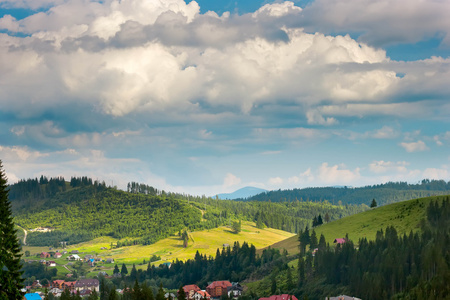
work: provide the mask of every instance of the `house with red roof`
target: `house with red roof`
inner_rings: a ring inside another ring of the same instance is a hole
[[[214,281],[206,287],[206,291],[210,294],[212,298],[220,298],[222,295],[227,294],[227,290],[229,286],[230,287],[233,285],[228,281]]]
[[[260,300],[298,300],[294,295],[284,294],[280,295],[273,295],[269,297],[261,298],[258,299]]]
[[[51,257],[50,253],[46,252],[42,252],[40,255],[40,258],[50,258]]]
[[[182,286],[185,294],[186,299],[190,300],[194,298],[194,294],[199,291],[201,291],[201,290],[197,285],[193,284],[189,285]]]
[[[64,289],[64,285],[65,281],[63,280],[56,280],[52,281],[51,287],[53,288]]]
[[[343,244],[347,241],[346,240],[345,238],[338,238],[334,240],[334,243],[337,244]]]
[[[194,300],[201,300],[205,299],[209,300],[211,297],[209,293],[203,290],[201,290],[196,292],[195,291],[194,297],[193,295]]]

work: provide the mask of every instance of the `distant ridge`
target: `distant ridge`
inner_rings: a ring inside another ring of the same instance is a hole
[[[226,193],[216,194],[219,199],[227,200],[231,200],[240,198],[245,199],[264,192],[267,192],[267,190],[259,188],[253,187],[246,187],[239,189],[234,192],[230,193]]]

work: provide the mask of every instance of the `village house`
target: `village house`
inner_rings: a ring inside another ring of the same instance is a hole
[[[241,296],[243,291],[243,287],[238,283],[237,282],[233,282],[231,287],[228,287],[227,290],[228,298],[237,299]]]
[[[47,266],[52,267],[56,267],[56,262],[54,261],[48,261],[47,264]]]
[[[273,295],[269,297],[259,298],[259,300],[298,300],[294,295],[284,294],[280,295]]]
[[[50,253],[46,252],[42,252],[40,255],[40,258],[50,258],[51,257]]]
[[[354,297],[343,295],[339,295],[341,296],[333,297],[326,297],[325,300],[361,300],[361,299]]]
[[[79,251],[77,250],[73,250],[72,249],[71,254],[79,254]]]
[[[98,292],[99,290],[99,280],[97,279],[80,279],[75,282],[74,289],[79,291],[87,289],[94,291],[94,290]]]
[[[33,282],[31,286],[32,289],[42,288],[42,286],[39,281],[40,280],[37,280]]]
[[[88,289],[83,289],[85,290],[82,290],[79,292],[81,297],[83,298],[89,296],[92,292],[92,291]]]
[[[210,294],[212,298],[219,298],[223,295],[226,295],[228,292],[228,287],[230,287],[233,285],[228,281],[214,281],[206,287],[206,291]]]
[[[57,297],[60,297],[63,291],[64,290],[55,287],[55,288],[50,289],[48,292],[50,295],[50,292],[53,296]]]
[[[63,286],[65,282],[64,280],[54,280],[53,282],[52,280],[51,286],[52,288],[63,289]]]
[[[89,254],[84,256],[84,261],[87,262],[91,259],[95,258],[94,257],[94,255],[91,255]]]
[[[67,281],[63,283],[63,289],[67,289],[66,288],[72,291],[73,289],[74,291],[75,283],[77,282],[73,281]]]
[[[57,251],[54,255],[54,259],[55,257],[57,259],[62,257],[62,254],[58,252]]]
[[[194,296],[194,300],[201,300],[205,299],[209,300],[211,297],[208,292],[207,292],[203,290],[195,292]]]
[[[114,259],[112,258],[107,258],[106,261],[106,263],[114,263]]]
[[[193,284],[189,285],[182,286],[185,294],[186,299],[190,300],[193,299],[194,299],[194,294],[199,291],[201,291],[201,290],[197,285]]]
[[[95,265],[95,260],[96,259],[93,258],[89,259],[88,264],[92,267],[96,266]]]
[[[68,255],[67,259],[73,261],[77,261],[82,259],[76,254],[74,254],[69,256]]]
[[[338,244],[344,244],[346,241],[346,239],[344,238],[336,238],[333,243]]]

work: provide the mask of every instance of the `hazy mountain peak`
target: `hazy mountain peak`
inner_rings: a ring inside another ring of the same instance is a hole
[[[220,199],[229,200],[240,198],[246,198],[265,192],[267,192],[267,190],[255,187],[251,187],[249,186],[237,190],[231,193],[223,193],[215,195]]]

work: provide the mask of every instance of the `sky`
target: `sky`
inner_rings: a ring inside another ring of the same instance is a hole
[[[415,183],[425,178],[450,180],[450,9],[450,1],[396,0],[237,1],[129,0],[0,0],[0,155],[9,183],[41,176],[88,176],[124,190],[131,180],[169,191],[208,196],[252,186],[273,190],[323,186],[362,186],[392,181]]]

